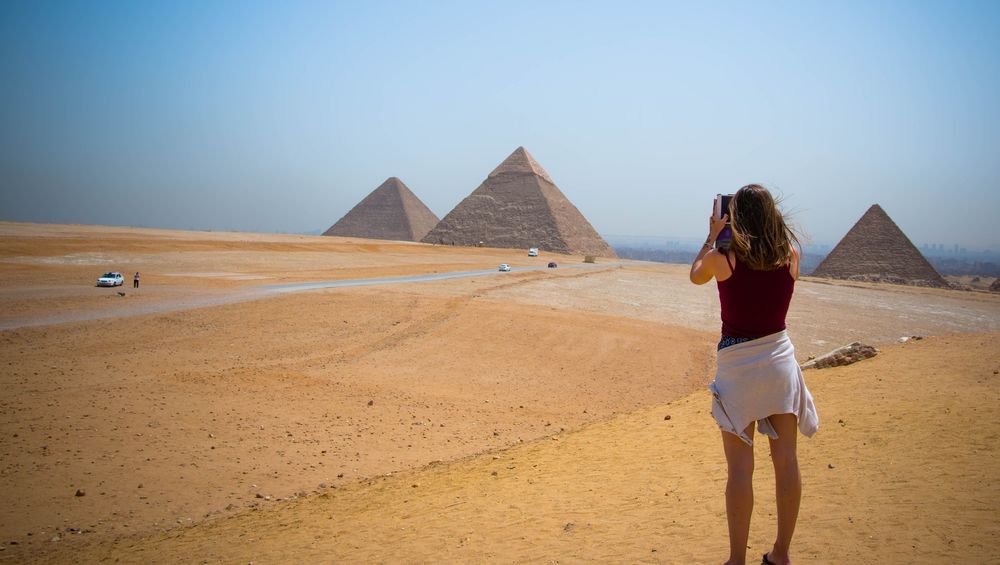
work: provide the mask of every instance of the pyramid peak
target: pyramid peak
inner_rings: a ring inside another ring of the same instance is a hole
[[[544,179],[550,183],[554,183],[548,174],[523,146],[518,146],[508,157],[489,174],[488,178],[492,178],[500,174],[517,173],[527,173],[534,174]]]
[[[393,186],[397,186],[401,185],[405,187],[406,185],[397,177],[393,176],[387,178],[378,188]]]

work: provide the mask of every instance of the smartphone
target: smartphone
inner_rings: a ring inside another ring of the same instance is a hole
[[[717,194],[714,203],[714,217],[718,219],[725,215],[729,214],[729,209],[730,203],[734,195],[732,194]],[[731,218],[727,220],[726,225],[720,233],[716,240],[716,248],[721,249],[727,249],[732,241]]]

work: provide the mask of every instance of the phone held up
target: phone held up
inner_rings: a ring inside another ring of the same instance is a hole
[[[725,215],[729,214],[730,204],[734,194],[717,194],[714,201],[713,217],[718,219]],[[716,249],[724,251],[728,249],[732,241],[731,218],[728,218],[725,226],[717,237],[715,244]]]

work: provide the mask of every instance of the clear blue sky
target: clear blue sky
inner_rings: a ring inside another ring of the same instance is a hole
[[[389,176],[398,176],[441,218],[519,144],[526,147],[600,233],[702,238],[712,195],[761,181],[785,195],[785,206],[815,243],[836,243],[872,203],[879,203],[914,242],[1000,248],[1000,2],[370,2],[4,2],[0,8],[0,220],[266,231],[307,231],[327,228]]]

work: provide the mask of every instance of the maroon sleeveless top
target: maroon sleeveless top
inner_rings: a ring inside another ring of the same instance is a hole
[[[759,338],[786,329],[785,319],[794,288],[794,280],[787,265],[772,271],[755,271],[739,261],[733,254],[734,261],[729,261],[733,275],[724,281],[717,281],[721,305],[722,335],[741,338]]]

